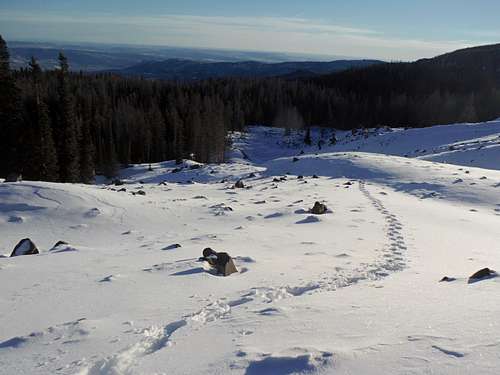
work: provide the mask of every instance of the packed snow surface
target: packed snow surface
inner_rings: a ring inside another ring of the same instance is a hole
[[[283,136],[283,130],[252,126],[246,133],[233,133],[227,164],[205,166],[188,160],[179,166],[171,162],[133,166],[122,171],[123,185],[85,185],[36,182],[0,183],[0,251],[8,256],[20,239],[28,237],[35,242],[41,254],[0,259],[0,374],[77,374],[86,375],[161,374],[498,374],[500,363],[500,279],[494,277],[468,284],[468,276],[485,267],[500,271],[500,121],[409,130],[380,129],[354,134],[336,131],[336,144],[331,146],[332,131],[316,129],[312,132],[312,146],[304,146],[301,132]],[[240,273],[226,277],[216,276],[198,258],[205,246],[231,254]],[[313,215],[309,210],[317,200],[327,205],[327,214]],[[242,178],[245,188],[233,187]],[[53,247],[59,239],[68,243]],[[439,282],[446,275],[452,282]]]

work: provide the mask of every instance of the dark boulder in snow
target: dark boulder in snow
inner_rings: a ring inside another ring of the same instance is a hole
[[[183,247],[180,244],[176,243],[177,244],[173,244],[165,247],[161,250],[173,250],[175,249]]]
[[[293,157],[292,161],[294,162],[298,162],[300,159],[296,157]]]
[[[245,186],[243,180],[239,179],[241,180],[239,180],[235,183],[234,188],[245,188]]]
[[[115,179],[112,181],[113,185],[118,186],[124,185],[124,182],[122,180],[118,179]]]
[[[469,283],[471,283],[485,279],[497,276],[496,272],[488,268],[484,268],[480,270],[479,270],[469,277],[468,282]]]
[[[22,181],[22,175],[17,173],[11,173],[6,177],[5,182],[18,182]]]
[[[318,215],[325,214],[327,211],[327,206],[324,204],[317,201],[314,205],[312,209],[309,211],[313,214]]]
[[[445,276],[438,282],[451,282],[456,280],[456,279],[452,277]]]
[[[315,174],[311,177],[314,179],[318,179],[319,177]]]
[[[252,173],[249,174],[247,178],[255,178],[256,176],[256,174],[252,172]]]
[[[26,255],[30,255],[39,254],[39,252],[36,246],[29,238],[25,238],[20,241],[15,247],[11,254],[11,257]]]
[[[203,256],[198,260],[205,261],[212,267],[216,270],[218,274],[225,276],[229,276],[233,273],[237,273],[238,271],[235,265],[233,260],[230,255],[224,252],[216,252],[210,248],[205,248],[203,251]]]
[[[146,192],[142,190],[137,190],[139,191],[135,192],[135,194],[145,196],[146,194]]]

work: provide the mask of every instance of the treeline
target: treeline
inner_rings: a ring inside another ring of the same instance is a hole
[[[487,69],[473,64],[473,59],[466,58],[467,64],[454,60],[452,54],[443,59],[430,60],[414,63],[383,64],[309,79],[291,80],[275,78],[259,79],[222,79],[197,82],[171,82],[119,77],[111,74],[69,73],[67,59],[60,54],[58,69],[42,72],[34,58],[29,68],[10,72],[7,47],[0,36],[0,177],[12,173],[22,173],[25,179],[73,182],[91,182],[97,172],[112,177],[121,165],[187,158],[203,162],[221,162],[224,158],[227,131],[240,130],[249,123],[290,127],[316,125],[346,130],[382,126],[398,126],[417,127],[446,123],[482,121],[500,117],[500,66],[489,64]]]
[[[453,54],[447,55],[446,60],[440,57],[411,63],[393,63],[381,64],[357,70],[351,70],[332,75],[315,78],[311,82],[327,90],[333,90],[336,94],[335,115],[337,122],[347,127],[376,127],[382,125],[416,127],[463,122],[475,122],[489,120],[500,117],[500,60],[496,59],[496,69],[487,69],[480,63],[475,64],[464,61],[462,52],[458,60],[453,59]]]
[[[36,60],[32,59],[29,68],[14,72],[10,71],[8,52],[4,41],[0,40],[1,65],[0,70],[0,123],[2,136],[0,140],[0,176],[6,176],[10,173],[21,173],[25,179],[71,182],[91,182],[96,173],[113,177],[120,165],[186,158],[207,162],[221,162],[224,157],[227,124],[243,126],[243,118],[237,108],[232,108],[232,102],[224,102],[222,96],[208,84],[184,85],[123,78],[111,75],[90,75],[71,73],[64,55],[59,55],[59,67],[53,71],[42,72]]]

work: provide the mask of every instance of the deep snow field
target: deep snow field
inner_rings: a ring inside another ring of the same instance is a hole
[[[500,121],[480,124],[466,124],[409,130],[380,130],[354,136],[337,131],[337,145],[328,146],[330,131],[323,131],[324,146],[318,149],[319,130],[313,131],[313,146],[300,145],[303,134],[284,138],[281,129],[250,127],[248,133],[235,133],[227,164],[194,166],[195,162],[186,161],[181,171],[173,174],[174,162],[134,166],[122,171],[123,186],[99,184],[92,186],[36,182],[0,183],[0,252],[8,256],[19,240],[29,236],[42,252],[38,255],[0,259],[0,374],[79,374],[83,375],[156,374],[500,374],[500,277],[469,284],[466,278],[483,267],[500,270]],[[240,272],[227,277],[212,275],[198,259],[204,247],[231,253]],[[321,216],[307,213],[316,201],[324,202],[331,211]],[[244,178],[245,189],[232,188],[237,179]],[[438,282],[444,275],[456,278],[454,282]],[[49,251],[58,240],[70,243]],[[131,194],[143,190],[145,195]]]

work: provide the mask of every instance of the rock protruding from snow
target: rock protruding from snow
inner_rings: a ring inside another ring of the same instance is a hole
[[[30,255],[39,254],[39,252],[36,246],[29,238],[25,238],[20,241],[15,247],[11,254],[11,257],[26,255]]]
[[[234,188],[245,188],[245,186],[243,180],[239,179],[241,180],[239,180],[235,183]]]
[[[312,214],[319,215],[325,214],[327,211],[328,210],[326,205],[317,201],[316,201],[313,207],[310,211]]]
[[[176,243],[174,244],[172,244],[163,248],[162,250],[172,250],[183,247],[180,244]]]
[[[484,268],[480,270],[479,270],[469,277],[468,282],[468,283],[472,283],[485,279],[497,276],[496,272],[488,268]]]
[[[225,276],[229,276],[233,273],[237,273],[238,271],[230,255],[224,252],[216,252],[210,248],[205,248],[203,251],[203,256],[199,259],[205,261],[216,270],[218,274]]]
[[[58,241],[49,251],[52,253],[60,253],[73,252],[77,252],[78,250],[65,241]]]
[[[451,282],[456,280],[456,278],[445,276],[438,282]]]
[[[53,249],[62,245],[67,245],[69,244],[65,241],[60,240],[60,241],[57,242],[53,247]]]

